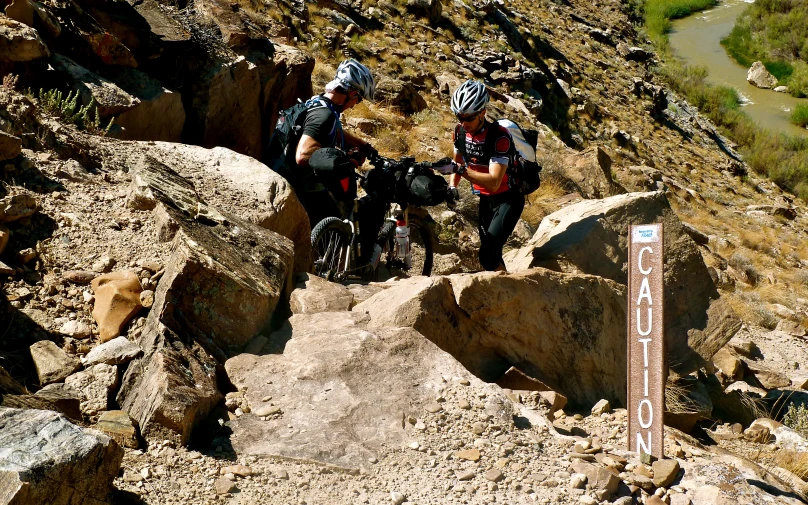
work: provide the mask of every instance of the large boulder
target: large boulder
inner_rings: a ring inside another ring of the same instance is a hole
[[[290,239],[294,244],[294,271],[307,271],[311,251],[310,229],[306,212],[289,183],[282,177],[252,157],[242,155],[222,147],[207,149],[196,146],[159,142],[154,144],[139,144],[193,183],[202,198],[212,201],[219,192],[229,196],[222,204],[222,209]]]
[[[244,154],[259,157],[261,153],[261,111],[259,104],[261,87],[257,66],[243,56],[238,56],[231,60],[224,61],[205,69],[191,81],[189,89],[183,90],[186,102],[194,104],[192,108],[186,109],[187,121],[183,136],[186,143],[198,144],[207,147],[223,146]]]
[[[36,30],[22,23],[6,17],[0,17],[0,62],[25,62],[47,57],[50,55],[48,48],[39,36]]]
[[[53,505],[68,503],[86,505],[107,503],[107,495],[112,489],[112,484],[119,471],[124,452],[117,443],[97,431],[81,428],[73,424],[60,414],[42,410],[11,409],[0,407],[0,477],[0,503],[19,505],[28,504]]]
[[[153,158],[146,158],[137,168],[137,172],[159,202],[158,207],[178,225],[171,255],[154,296],[154,302],[138,343],[145,355],[129,364],[116,400],[139,425],[146,440],[169,439],[186,444],[196,424],[205,418],[221,398],[217,385],[217,367],[231,355],[239,353],[246,344],[268,325],[280,301],[287,297],[291,281],[292,245],[288,239],[231,215],[222,214],[199,199],[192,184]]]
[[[109,79],[139,102],[136,106],[115,116],[114,123],[123,129],[115,135],[122,140],[138,140],[180,142],[186,116],[185,111],[180,94],[165,87],[158,81],[136,69],[125,67],[106,69]]]
[[[766,89],[770,89],[777,86],[777,78],[770,73],[767,70],[761,61],[755,61],[747,73],[747,81],[751,84],[759,88]]]
[[[623,284],[627,283],[628,237],[629,224],[664,223],[664,281],[665,297],[664,314],[666,339],[670,366],[678,372],[684,374],[697,368],[703,361],[711,358],[740,328],[740,321],[726,302],[717,299],[718,294],[697,246],[687,233],[662,192],[622,194],[601,200],[586,200],[564,208],[545,217],[530,242],[523,248],[505,254],[506,264],[510,271],[518,271],[538,266],[542,266],[564,272],[577,272],[597,275]]]
[[[404,417],[425,418],[442,409],[435,401],[440,394],[446,395],[446,378],[465,379],[475,391],[485,391],[485,413],[491,416],[491,423],[502,426],[512,423],[512,406],[497,386],[484,384],[470,374],[455,360],[417,332],[408,328],[367,329],[368,316],[354,312],[295,314],[269,339],[287,341],[282,354],[253,355],[245,354],[229,359],[225,365],[229,378],[244,395],[250,411],[230,422],[232,445],[239,454],[283,457],[316,461],[353,469],[358,469],[391,448],[402,447],[411,440],[412,434],[405,429]]]
[[[376,98],[381,101],[387,102],[390,106],[398,108],[404,114],[413,114],[425,109],[427,105],[425,101],[413,84],[389,78],[382,78],[378,84],[376,90]]]
[[[609,154],[601,148],[579,152],[571,152],[562,156],[559,163],[551,170],[546,171],[560,179],[572,190],[589,199],[602,198],[627,192],[612,178],[611,169],[612,160]]]
[[[443,278],[413,278],[377,294],[352,309],[370,314],[372,328],[411,326],[452,355],[478,376],[486,380],[498,379],[512,364],[567,396],[572,405],[590,407],[603,397],[616,405],[625,405],[626,381],[626,343],[625,338],[626,312],[625,287],[596,276],[555,273],[544,268],[510,274],[486,273],[454,275]]]

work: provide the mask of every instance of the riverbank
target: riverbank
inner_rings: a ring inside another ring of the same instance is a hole
[[[689,65],[679,59],[672,53],[669,40],[670,20],[701,10],[715,4],[706,0],[700,3],[695,0],[649,0],[645,5],[645,28],[649,37],[654,43],[663,64],[657,69],[673,90],[682,95],[720,128],[724,134],[734,141],[752,170],[767,177],[784,189],[808,201],[808,139],[774,132],[761,127],[741,110],[741,101],[737,91],[729,86],[720,86],[709,83],[707,67]]]

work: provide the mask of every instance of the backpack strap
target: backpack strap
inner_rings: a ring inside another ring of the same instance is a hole
[[[466,132],[461,124],[457,124],[455,127],[455,134],[454,146],[456,150],[460,153],[464,161],[464,163],[468,164],[466,146],[465,138]]]

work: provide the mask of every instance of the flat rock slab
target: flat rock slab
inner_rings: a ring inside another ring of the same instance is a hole
[[[239,389],[246,388],[245,397],[253,413],[269,403],[280,409],[274,416],[262,418],[249,412],[229,423],[233,432],[231,440],[237,454],[276,456],[310,460],[355,469],[378,455],[384,446],[395,449],[406,445],[410,440],[403,426],[402,415],[422,416],[428,403],[434,402],[445,376],[465,378],[487,393],[487,410],[493,417],[494,424],[511,422],[512,407],[497,386],[485,384],[469,374],[458,362],[416,331],[408,328],[370,330],[366,328],[367,316],[359,313],[339,312],[295,315],[269,339],[288,338],[283,354],[258,356],[245,354],[230,359],[224,364],[230,379]],[[268,396],[272,398],[272,402],[261,402]]]
[[[44,340],[30,346],[30,352],[35,365],[41,386],[61,381],[74,372],[79,369],[81,365],[79,360],[68,355],[52,341]]]
[[[290,296],[290,307],[293,314],[307,313],[349,311],[353,305],[355,295],[343,285],[330,282],[317,276],[303,273],[298,276],[296,285]]]
[[[128,362],[140,355],[142,351],[136,343],[130,341],[125,337],[121,336],[93,348],[82,360],[84,367],[90,367],[102,363],[109,365],[120,365]]]
[[[49,505],[74,504],[90,505],[105,503],[113,481],[119,471],[124,452],[118,445],[108,437],[94,430],[84,429],[69,422],[63,415],[48,411],[0,408],[0,503]]]

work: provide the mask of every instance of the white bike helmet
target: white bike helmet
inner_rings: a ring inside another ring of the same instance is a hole
[[[342,87],[355,90],[365,99],[372,101],[374,98],[376,84],[371,72],[366,66],[351,58],[345,60],[339,65],[334,79],[331,84],[337,84]]]
[[[489,100],[489,94],[485,86],[482,82],[473,80],[468,80],[455,90],[451,100],[451,110],[456,114],[468,114],[480,112],[485,108]]]

